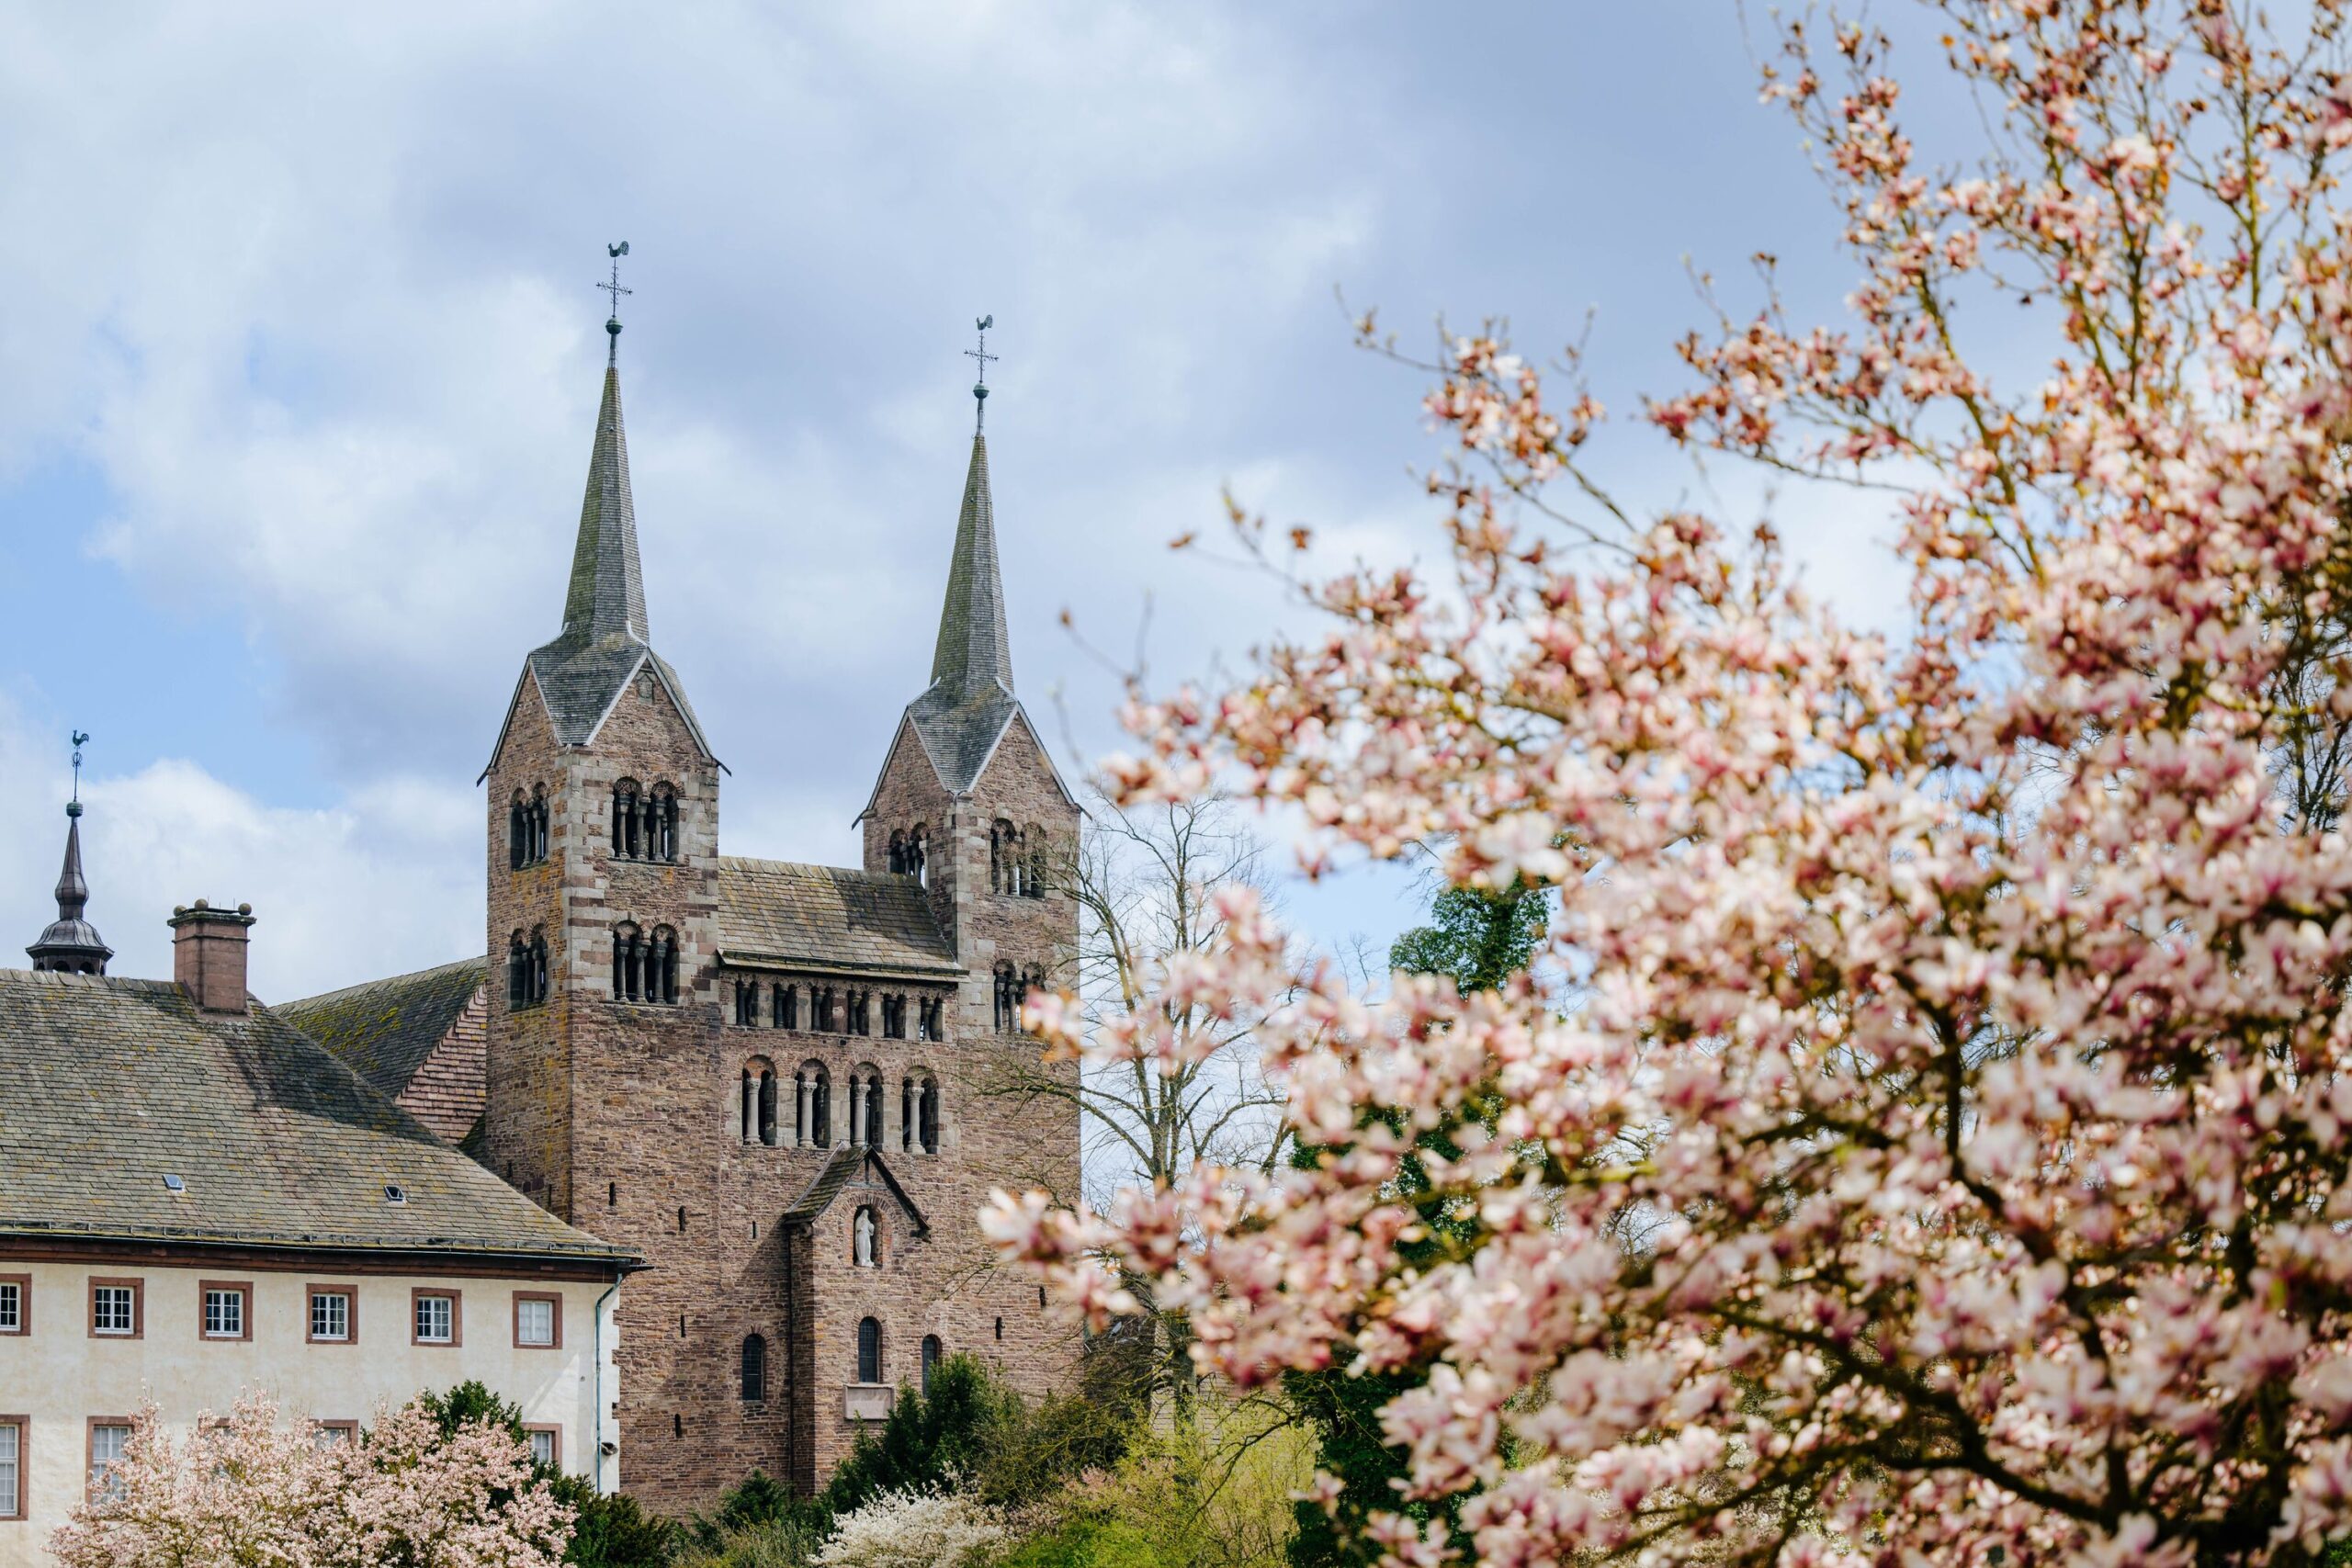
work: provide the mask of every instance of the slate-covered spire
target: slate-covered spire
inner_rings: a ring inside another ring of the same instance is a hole
[[[957,701],[984,694],[992,686],[1011,694],[1013,682],[984,435],[975,434],[934,656],[933,687]]]
[[[564,612],[563,634],[594,642],[619,636],[650,643],[628,471],[616,367],[607,366]]]
[[[36,971],[102,975],[112,952],[84,917],[90,894],[82,868],[78,827],[82,807],[77,798],[67,805],[69,829],[62,872],[55,891],[59,916],[27,950]]]

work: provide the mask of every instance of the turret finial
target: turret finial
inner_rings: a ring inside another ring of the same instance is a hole
[[[617,314],[618,299],[634,291],[618,284],[618,259],[629,254],[629,243],[625,241],[606,246],[612,267],[610,281],[595,286],[608,292],[611,299],[611,312],[605,326],[608,335],[608,367],[616,364],[617,340],[622,329]]]
[[[986,352],[985,334],[993,325],[993,315],[988,314],[978,319],[978,345],[976,350],[964,351],[967,356],[974,357],[978,365],[978,378],[973,389],[976,404],[976,433],[984,432],[985,400],[989,394],[985,382],[986,365],[1000,357]]]
[[[83,762],[82,748],[91,738],[86,732],[69,730],[72,744],[73,792],[67,808],[68,818],[78,818],[83,812],[78,797],[79,773]]]

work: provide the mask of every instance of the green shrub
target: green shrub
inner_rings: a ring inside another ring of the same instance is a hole
[[[678,1531],[670,1521],[646,1514],[635,1499],[623,1494],[600,1495],[591,1481],[541,1463],[534,1467],[537,1477],[548,1482],[557,1499],[576,1510],[575,1531],[563,1561],[582,1568],[663,1568],[675,1548]],[[484,1421],[505,1427],[518,1443],[528,1443],[519,1405],[501,1399],[479,1380],[469,1380],[443,1393],[425,1392],[420,1401],[447,1438],[464,1426]]]

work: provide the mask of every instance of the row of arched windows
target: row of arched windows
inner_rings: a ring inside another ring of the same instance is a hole
[[[678,999],[678,945],[675,932],[667,926],[655,926],[649,933],[631,922],[625,922],[615,929],[613,984],[616,1000],[673,1005]]]
[[[519,788],[514,793],[510,807],[509,830],[510,869],[516,869],[544,862],[549,854],[550,816],[544,785],[535,785],[527,800]]]
[[[892,830],[888,848],[888,867],[892,874],[914,875],[927,884],[927,827],[919,823],[910,829]]]
[[[1045,897],[1047,836],[1041,827],[1022,828],[1001,818],[992,823],[990,832],[990,890],[996,893],[1036,898]]]
[[[548,949],[543,928],[534,928],[526,938],[519,929],[511,934],[507,958],[508,1002],[511,1010],[544,1002],[548,993]]]
[[[796,984],[740,978],[732,982],[733,1022],[737,1027],[760,1027],[763,1020],[768,1027],[795,1030],[802,1028],[802,987]],[[874,1032],[875,996],[868,988],[811,985],[806,987],[808,1027],[810,1032],[867,1036]],[[944,1039],[944,998],[916,996],[913,1012],[914,1038],[924,1042]],[[909,1017],[908,996],[885,992],[879,998],[881,1036],[891,1039],[908,1039]]]
[[[661,783],[643,790],[635,780],[624,778],[614,785],[612,815],[612,853],[617,858],[673,863],[677,860],[678,805],[673,787]]]
[[[767,1399],[768,1349],[764,1337],[755,1333],[747,1337],[742,1343],[740,1375],[740,1398],[746,1403]],[[860,1321],[857,1332],[855,1382],[876,1385],[883,1381],[882,1328],[877,1319],[868,1316]],[[928,1396],[935,1370],[944,1357],[944,1346],[938,1335],[926,1335],[921,1342],[920,1361],[921,1389]]]
[[[736,1125],[741,1143],[807,1148],[831,1147],[835,1138],[834,1099],[830,1071],[822,1062],[808,1061],[796,1071],[788,1095],[779,1073],[765,1060],[754,1060],[742,1067]],[[897,1146],[901,1152],[937,1155],[940,1146],[941,1097],[937,1080],[926,1071],[903,1075],[898,1088]],[[861,1066],[850,1073],[842,1132],[849,1145],[879,1149],[888,1145],[885,1113],[890,1097],[886,1078],[877,1068]]]
[[[998,1032],[1008,1032],[1019,1030],[1021,1008],[1030,991],[1043,988],[1046,983],[1045,972],[1036,966],[1018,970],[1011,962],[997,964],[994,973],[994,1027]]]

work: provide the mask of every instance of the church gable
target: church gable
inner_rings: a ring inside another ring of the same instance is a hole
[[[1076,809],[1077,803],[1030,723],[1025,711],[1017,706],[978,771],[974,783],[974,794],[984,798],[1015,801],[1042,807],[1046,802],[1039,796],[1042,784],[1064,808]]]

